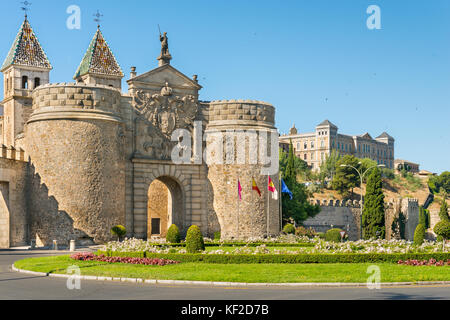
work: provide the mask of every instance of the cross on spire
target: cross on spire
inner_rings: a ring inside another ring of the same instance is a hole
[[[98,26],[99,29],[101,20],[100,18],[104,16],[98,11],[100,10],[97,10],[97,13],[93,15],[95,17],[94,21],[97,22]]]
[[[29,7],[33,4],[31,2],[27,1],[23,1],[20,3],[24,6],[21,7],[21,11],[22,9],[25,13],[25,18],[27,18],[27,12],[29,11]]]

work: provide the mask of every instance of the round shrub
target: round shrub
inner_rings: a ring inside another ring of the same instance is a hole
[[[335,242],[341,242],[342,238],[340,233],[343,230],[336,228],[328,230],[325,234],[325,239],[326,241]]]
[[[295,227],[291,224],[286,224],[283,229],[283,232],[286,234],[295,234]]]
[[[444,239],[446,240],[450,239],[450,222],[446,221],[440,221],[440,222],[436,224],[433,230],[436,235],[440,236]]]
[[[218,231],[214,233],[214,240],[219,241],[220,241],[221,237],[221,233],[222,232]]]
[[[418,225],[416,228],[414,235],[414,244],[417,245],[422,245],[424,242],[426,230],[424,225],[422,224],[418,224]]]
[[[189,253],[197,253],[205,250],[204,240],[201,231],[199,227],[195,225],[192,225],[188,230],[186,238],[186,251]]]
[[[116,236],[117,236],[119,241],[120,241],[121,238],[126,235],[126,231],[127,232],[125,227],[121,225],[116,225],[111,229],[111,233]]]
[[[168,230],[167,233],[166,237],[166,241],[169,243],[179,243],[181,242],[181,238],[180,234],[179,229],[175,224],[172,224]]]
[[[325,233],[323,232],[319,232],[318,231],[317,236],[319,236],[320,239],[325,239]]]

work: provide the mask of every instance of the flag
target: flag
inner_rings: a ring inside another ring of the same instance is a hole
[[[269,182],[268,180],[268,189],[271,193],[272,191],[272,199],[277,200],[278,200],[278,191],[277,191],[273,182],[270,176],[268,178]]]
[[[288,188],[283,179],[281,180],[282,182],[282,193],[286,193],[289,194],[291,200],[293,200],[293,195],[292,193]]]
[[[253,177],[252,179],[252,190],[257,191],[260,197],[261,197],[261,192],[257,185],[255,180],[254,179]]]
[[[242,200],[242,189],[239,178],[238,181],[238,190],[239,200]]]

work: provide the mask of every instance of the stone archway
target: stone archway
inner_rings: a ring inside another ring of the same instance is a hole
[[[175,179],[168,176],[164,176],[154,179],[148,189],[147,220],[147,238],[156,237],[165,238],[168,229],[172,224],[176,224],[180,230],[184,230],[184,199],[182,189],[179,183]]]

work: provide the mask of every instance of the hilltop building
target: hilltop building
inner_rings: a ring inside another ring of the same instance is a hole
[[[299,133],[295,125],[290,129],[289,134],[280,136],[280,144],[285,146],[292,141],[296,156],[307,162],[310,167],[316,171],[320,170],[320,166],[331,153],[333,149],[337,151],[342,155],[352,155],[359,158],[368,158],[386,166],[387,168],[394,169],[394,147],[395,139],[385,132],[374,139],[368,132],[362,135],[354,136],[338,133],[338,127],[328,120],[326,120],[316,126],[316,131],[309,133]]]

